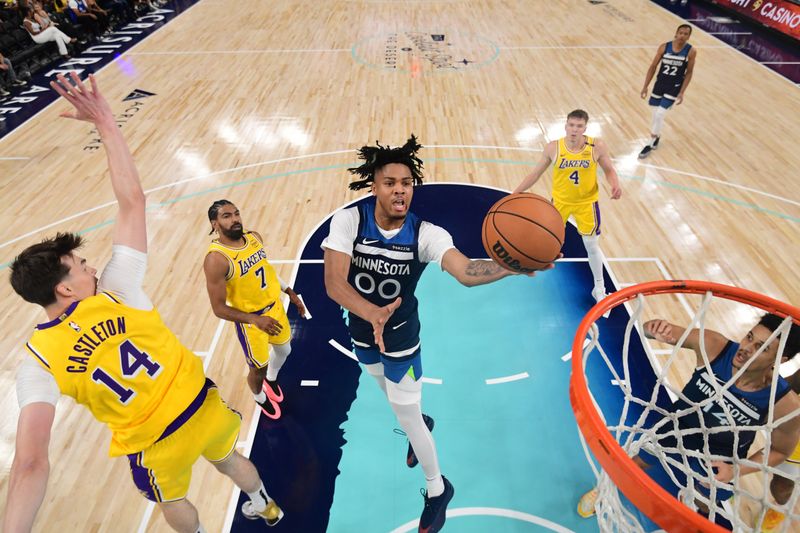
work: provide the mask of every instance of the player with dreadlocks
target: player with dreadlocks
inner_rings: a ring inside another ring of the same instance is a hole
[[[369,374],[377,380],[409,441],[406,463],[410,468],[420,463],[425,475],[427,488],[419,528],[419,532],[432,533],[441,529],[445,521],[447,505],[454,495],[453,486],[440,472],[437,454],[431,431],[435,422],[421,412],[422,372],[418,303],[414,294],[417,283],[427,263],[435,262],[465,286],[474,286],[490,283],[513,274],[492,261],[467,259],[454,245],[451,235],[442,228],[422,220],[409,210],[415,187],[423,183],[422,162],[416,155],[421,147],[413,134],[403,147],[364,146],[357,152],[364,164],[348,170],[361,179],[350,184],[351,191],[370,187],[373,198],[354,207],[339,211],[332,217],[329,236],[323,241],[326,289],[329,296],[349,312],[348,326],[356,355]]]

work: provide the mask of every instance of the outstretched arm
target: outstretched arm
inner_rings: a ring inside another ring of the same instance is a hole
[[[643,87],[642,87],[640,95],[642,99],[647,98],[648,89],[651,81],[655,73],[662,56],[664,53],[667,44],[663,44],[659,46],[659,47],[648,69]]]
[[[76,119],[94,124],[101,138],[106,151],[112,186],[119,208],[117,219],[114,229],[113,242],[143,252],[147,253],[147,244],[145,214],[145,198],[136,167],[128,146],[116,122],[110,107],[98,88],[94,76],[90,73],[89,78],[91,90],[85,86],[76,73],[72,72],[69,80],[59,73],[57,81],[51,82],[51,87],[75,107],[74,111],[61,113],[62,117]]]
[[[686,328],[680,327],[662,319],[653,319],[644,323],[643,327],[645,337],[669,344],[674,345],[678,342],[686,330]],[[713,361],[718,356],[728,343],[728,339],[716,331],[705,329],[705,346],[709,362]],[[689,332],[684,342],[683,347],[694,350],[696,355],[696,364],[698,367],[705,364],[700,341],[700,329],[694,329]]]
[[[54,420],[55,406],[44,402],[36,402],[23,407],[18,420],[15,455],[10,473],[3,529],[6,533],[19,533],[31,531],[36,515],[45,495],[49,473],[49,465],[48,450],[52,425]]]
[[[534,168],[513,191],[513,193],[518,193],[526,191],[536,183],[544,172],[550,165],[555,158],[556,147],[557,143],[555,140],[546,145],[541,159]]]
[[[595,155],[598,163],[603,170],[606,178],[611,186],[611,199],[619,199],[622,194],[622,189],[620,185],[619,178],[611,160],[608,148],[604,141],[601,139],[595,139]]]
[[[519,275],[504,268],[497,263],[491,260],[471,260],[468,258],[456,248],[450,248],[443,256],[441,262],[442,269],[449,273],[464,286],[470,287],[488,284],[511,275]],[[534,276],[535,272],[525,274],[530,277]],[[554,264],[550,264],[545,270],[553,268]]]

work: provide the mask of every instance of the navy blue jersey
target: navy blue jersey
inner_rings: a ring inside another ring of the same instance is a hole
[[[688,56],[692,46],[686,43],[679,53],[673,52],[672,41],[666,43],[665,49],[658,66],[656,81],[652,92],[660,96],[664,94],[675,96],[679,93],[684,81],[688,64]]]
[[[723,401],[728,408],[735,427],[739,429],[738,447],[735,442],[733,430],[708,434],[709,453],[726,457],[746,457],[750,446],[755,438],[756,430],[748,431],[741,428],[760,426],[766,423],[768,415],[771,385],[757,391],[745,391],[738,389],[733,383],[723,395]],[[712,375],[703,367],[696,369],[691,378],[682,391],[690,403],[680,399],[670,408],[674,412],[685,409],[714,395],[714,380],[720,388],[731,379],[734,373],[732,363],[740,344],[730,340],[717,358],[711,363]],[[710,428],[731,426],[729,419],[718,400],[701,409],[705,428]],[[681,430],[701,427],[698,411],[695,410],[679,418],[678,425]],[[701,432],[683,436],[684,448],[703,451],[703,438]],[[775,398],[775,403],[790,391],[790,386],[783,378],[779,376]],[[659,445],[670,447],[676,447],[675,437],[659,438]],[[661,432],[673,429],[673,423],[667,423]]]
[[[418,282],[427,264],[419,260],[419,229],[422,221],[415,215],[409,212],[401,229],[394,237],[388,239],[381,234],[374,217],[375,200],[359,204],[359,226],[353,249],[348,281],[365,299],[378,306],[388,305],[398,297],[402,297],[402,303],[390,318],[384,329],[383,338],[387,354],[405,351],[419,344],[420,325],[418,315],[418,302],[414,294]],[[372,324],[349,312],[349,327],[352,338],[359,343],[373,345],[374,341]]]

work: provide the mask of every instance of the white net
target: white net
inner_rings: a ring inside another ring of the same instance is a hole
[[[713,366],[706,352],[706,319],[714,302],[722,299],[707,291],[689,321],[679,324],[686,329],[670,349],[658,349],[662,344],[647,338],[644,333],[644,317],[653,318],[654,309],[648,309],[646,297],[640,294],[626,305],[630,319],[614,324],[603,319],[591,325],[584,344],[582,364],[591,398],[607,429],[629,457],[634,458],[658,484],[677,497],[674,505],[685,505],[696,511],[707,511],[708,519],[737,531],[800,531],[800,513],[795,512],[800,494],[796,487],[800,470],[769,464],[769,453],[756,454],[760,450],[772,450],[772,432],[800,415],[800,408],[777,418],[775,412],[776,395],[794,394],[771,368],[779,368],[792,324],[791,318],[784,319],[763,344],[737,369],[730,364],[729,378],[724,380],[718,356]],[[628,502],[605,472],[596,466],[584,441],[588,459],[597,476],[597,498],[595,508],[600,531],[627,532],[659,531],[658,527]],[[766,362],[764,389],[758,391],[760,404],[737,388],[741,378]],[[770,477],[778,474],[795,484],[787,501],[782,504],[776,502],[770,491]],[[703,364],[697,367],[695,357],[684,347],[692,330],[699,330],[699,351]],[[732,479],[728,482],[717,481],[715,460],[732,465]],[[759,357],[777,342],[776,356]],[[778,516],[776,510],[786,517],[773,529],[768,529]],[[748,333],[749,326],[737,336],[728,335],[737,341]],[[702,391],[704,398],[699,398],[693,391]],[[722,451],[728,449],[719,442],[729,443],[730,452]],[[783,374],[795,371],[784,366]]]

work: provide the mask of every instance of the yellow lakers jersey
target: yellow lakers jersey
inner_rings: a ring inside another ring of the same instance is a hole
[[[594,157],[594,138],[586,136],[583,148],[578,152],[572,152],[568,149],[564,137],[558,141],[558,151],[553,169],[553,199],[565,204],[576,204],[591,203],[598,200],[597,163]]]
[[[163,432],[195,399],[205,383],[202,361],[181,343],[163,322],[156,309],[140,310],[127,306],[110,293],[104,292],[74,303],[60,316],[54,320],[38,326],[26,346],[32,356],[53,375],[61,393],[70,396],[88,408],[97,420],[108,425],[112,432],[110,455],[115,456],[139,452],[156,442]]]
[[[281,291],[276,272],[267,259],[263,245],[253,232],[248,232],[243,235],[247,242],[242,247],[231,247],[224,245],[217,239],[213,240],[208,249],[208,253],[217,252],[225,256],[228,260],[228,271],[226,277],[226,298],[230,306],[245,312],[253,312],[263,309],[273,303],[279,298]]]

